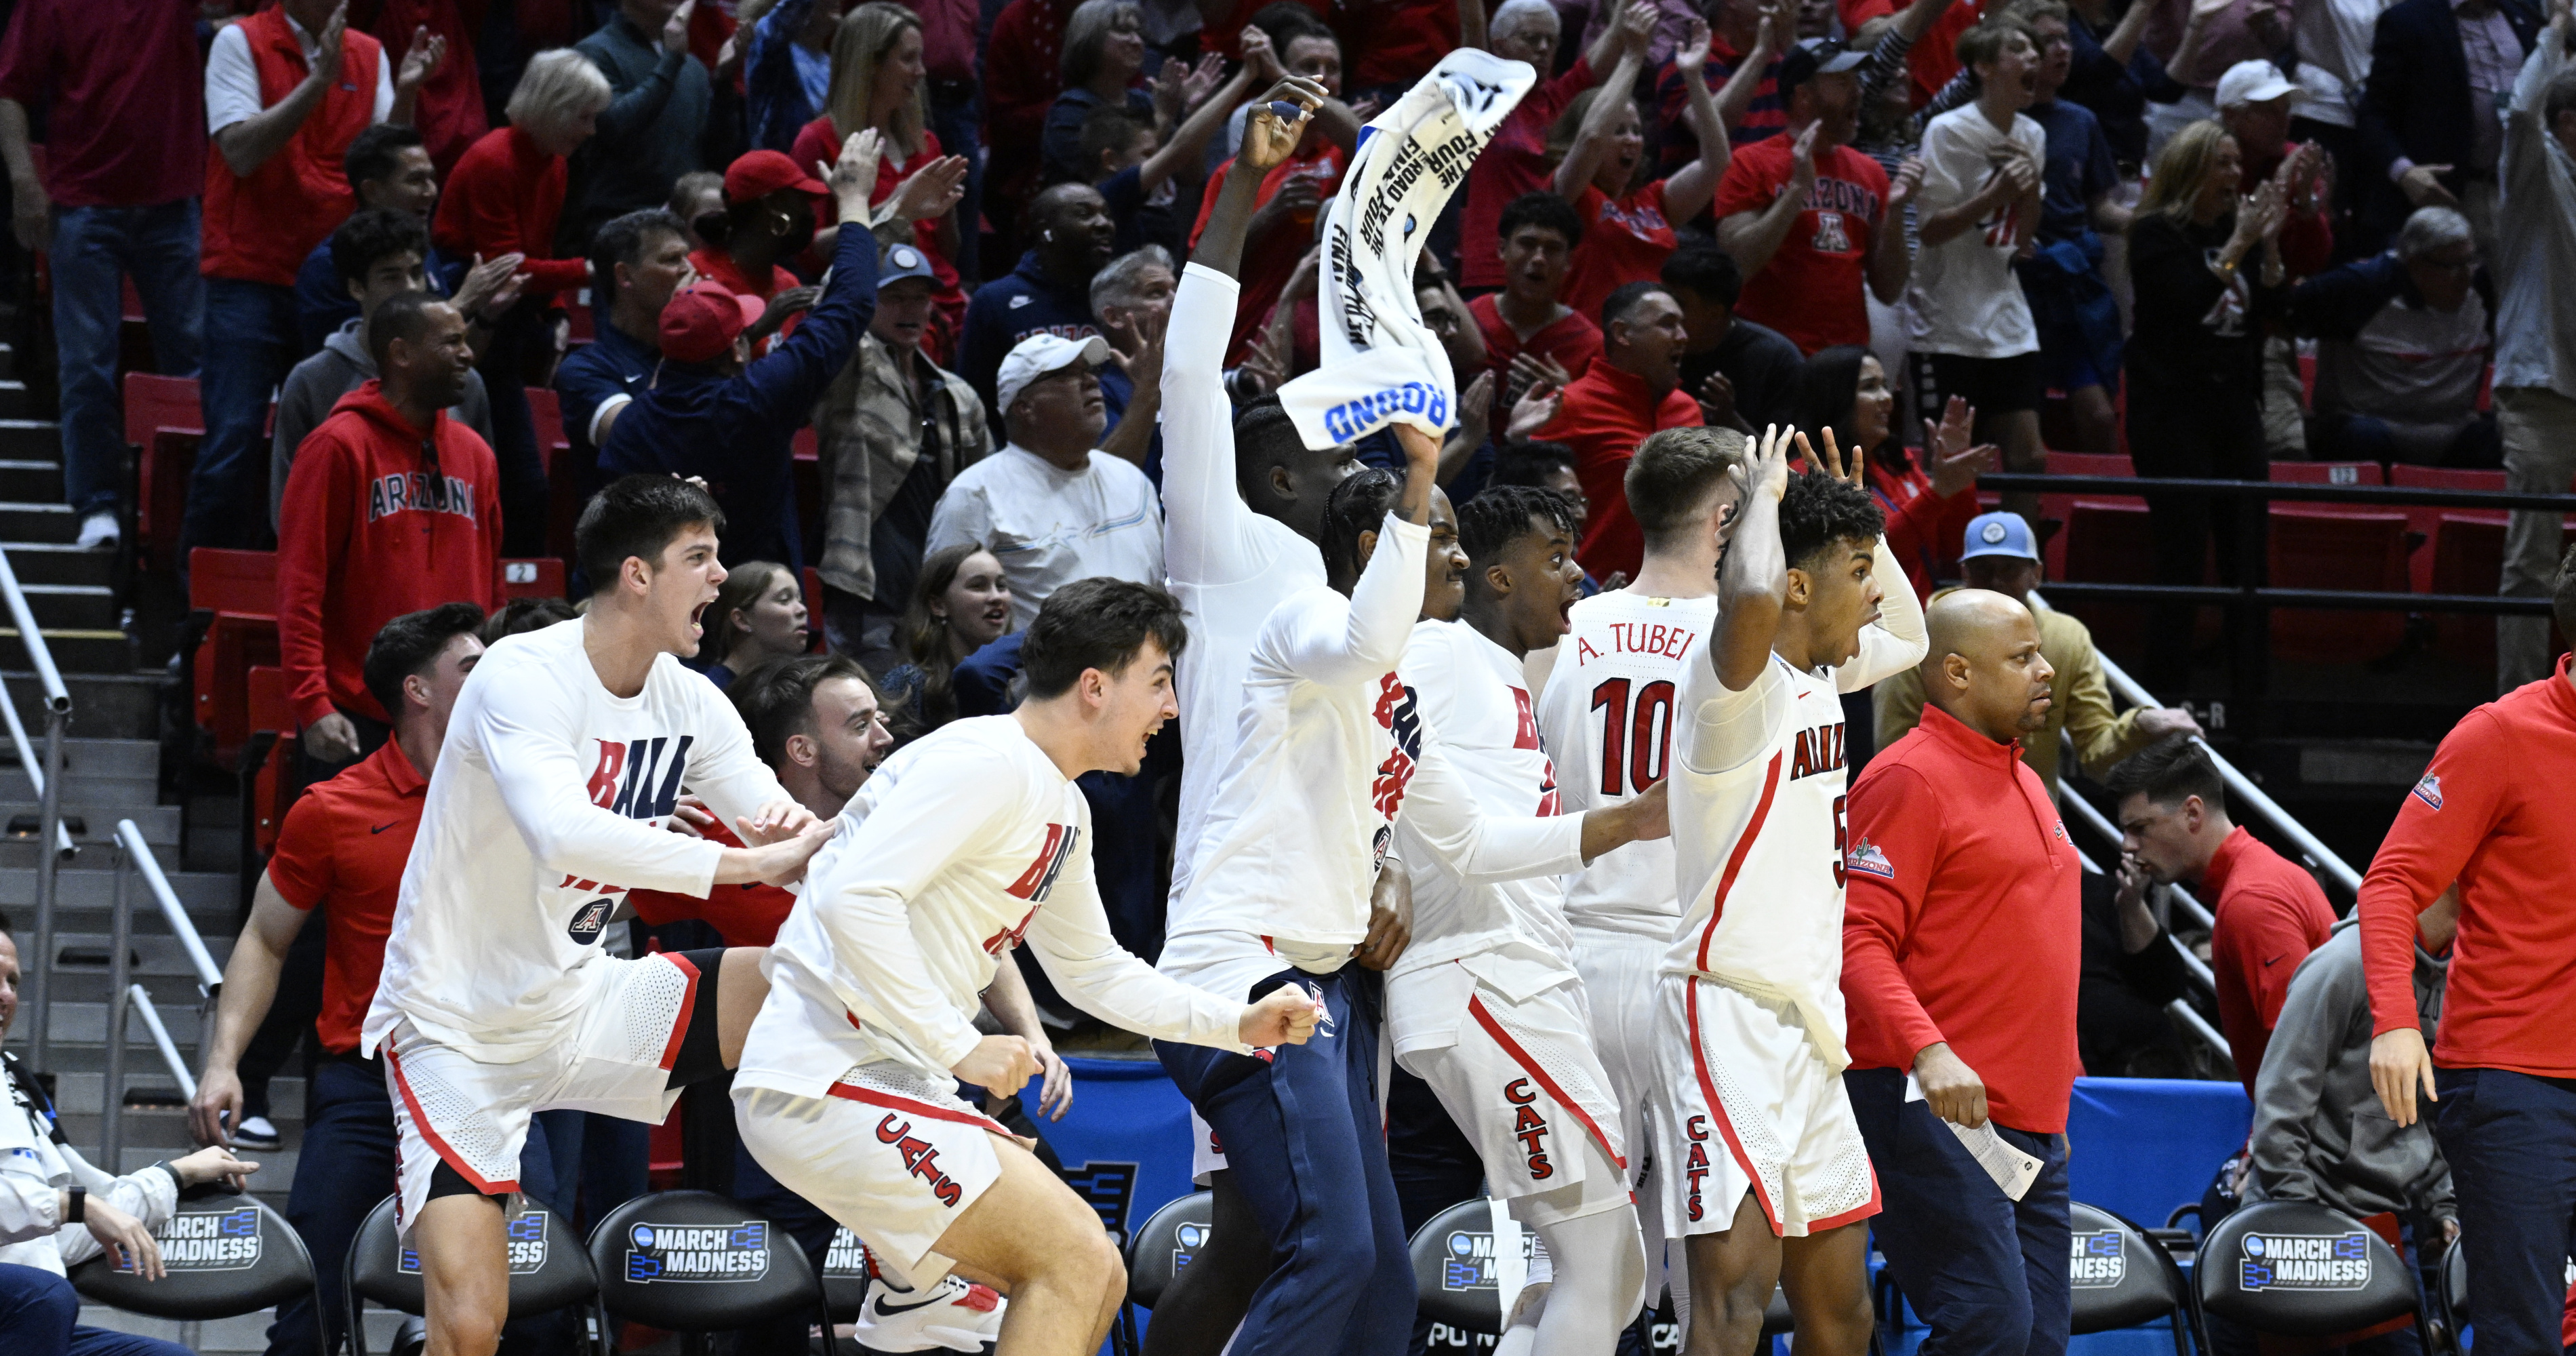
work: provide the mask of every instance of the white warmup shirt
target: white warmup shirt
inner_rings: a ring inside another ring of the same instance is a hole
[[[788,795],[756,755],[740,716],[715,686],[668,654],[657,656],[639,695],[620,699],[602,685],[584,647],[585,621],[576,619],[495,643],[468,678],[454,709],[401,885],[380,981],[361,1033],[361,1050],[370,1055],[400,1020],[486,1063],[516,1063],[558,1041],[582,990],[570,973],[603,954],[598,941],[623,892],[640,887],[705,898],[724,848],[663,827],[682,788],[698,795],[728,824]]]
[[[1708,631],[1685,652],[1670,805],[1684,913],[1663,967],[1666,973],[1703,974],[1744,992],[1794,1005],[1820,1058],[1835,1072],[1846,1066],[1844,1005],[1839,985],[1843,948],[1846,801],[1845,728],[1838,693],[1859,691],[1920,661],[1928,650],[1920,607],[1883,539],[1876,547],[1873,573],[1885,589],[1879,621],[1861,629],[1859,655],[1831,672],[1802,673],[1773,653],[1758,679],[1741,692],[1727,689],[1716,675]]]
[[[1064,995],[1105,1021],[1158,1038],[1240,1051],[1241,1004],[1158,975],[1114,941],[1095,886],[1087,800],[1010,715],[959,720],[904,748],[875,771],[844,811],[836,836],[810,863],[805,888],[764,962],[772,989],[747,1039],[735,1084],[818,1098],[854,1066],[891,1060],[940,1081],[982,1039],[972,1020],[1005,950],[1023,938]]]
[[[1556,662],[1537,704],[1542,739],[1557,765],[1565,814],[1623,804],[1666,777],[1671,756],[1677,691],[1684,655],[1715,621],[1716,597],[1659,598],[1619,589],[1578,601],[1570,612],[1571,629],[1558,643]],[[1572,924],[1670,941],[1681,909],[1675,887],[1675,847],[1671,838],[1629,843],[1599,857],[1566,880],[1564,912]]]
[[[1200,264],[1185,267],[1170,313],[1163,384],[1165,560],[1171,590],[1182,606],[1191,641],[1176,661],[1176,684],[1184,767],[1178,809],[1168,925],[1178,923],[1216,785],[1234,749],[1254,637],[1278,604],[1293,593],[1327,585],[1320,550],[1284,523],[1251,510],[1238,492],[1232,404],[1223,387],[1221,366],[1240,294],[1236,281]]]
[[[2025,298],[2012,268],[2023,203],[2014,201],[1941,244],[1924,243],[1914,263],[1908,290],[1911,346],[1915,351],[1993,359],[2037,351],[2037,333]],[[1925,127],[1921,155],[1925,170],[1915,209],[1923,218],[1977,196],[1999,173],[1990,156],[2016,146],[2044,165],[2045,133],[2031,117],[2016,113],[2009,134],[1999,129],[1973,103],[1937,116]]]
[[[63,1223],[59,1191],[78,1188],[135,1218],[148,1230],[159,1230],[175,1210],[178,1185],[170,1172],[155,1167],[117,1178],[88,1163],[64,1138],[28,1073],[11,1056],[0,1060],[0,1265],[20,1265],[63,1275],[68,1267],[100,1254],[104,1249],[84,1225]]]
[[[1087,577],[1103,576],[1159,586],[1165,577],[1162,516],[1152,483],[1136,465],[1095,449],[1082,470],[1068,471],[1013,443],[960,472],[935,505],[925,552],[969,542],[993,551],[1012,590],[1012,629],[1026,629],[1047,596],[1064,584]]]

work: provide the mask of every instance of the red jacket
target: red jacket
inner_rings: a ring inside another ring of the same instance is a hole
[[[388,720],[362,681],[362,661],[378,629],[394,617],[459,600],[494,609],[502,600],[498,568],[502,530],[495,458],[482,438],[441,411],[426,439],[384,400],[379,380],[370,380],[340,399],[333,412],[298,448],[280,508],[278,570],[279,641],[289,698],[306,727],[337,709]],[[432,482],[422,450],[434,441],[439,481]]]
[[[482,4],[477,4],[473,15],[464,14],[456,0],[383,0],[370,30],[397,62],[409,46],[416,28],[424,27],[447,42],[443,60],[425,76],[416,93],[414,123],[443,180],[451,176],[469,148],[489,130],[473,36],[481,26]],[[533,53],[553,44],[531,43],[520,50]]]
[[[432,242],[449,257],[462,260],[478,255],[488,260],[516,251],[527,256],[521,269],[532,276],[524,294],[543,302],[564,291],[577,290],[587,284],[586,261],[551,257],[566,190],[566,159],[547,153],[522,129],[511,127],[488,132],[466,150],[449,178],[433,219]]]
[[[220,152],[207,155],[202,220],[201,271],[204,275],[292,287],[307,256],[348,216],[356,200],[342,168],[347,147],[373,120],[381,48],[374,38],[351,30],[344,34],[342,75],[288,141],[248,177],[236,176]],[[240,21],[260,82],[262,107],[271,107],[289,96],[310,70],[281,7],[269,7]]]
[[[2073,1079],[2081,1072],[2075,1036],[2082,940],[2081,865],[2044,783],[2021,761],[2019,743],[1999,744],[1928,704],[1919,725],[1870,761],[1849,792],[1845,953],[1842,981],[1852,1067],[1910,1069],[1920,1050],[1943,1041],[1984,1080],[1992,1118],[2026,1133],[2053,1134],[2065,1129]]]
[[[1936,578],[1955,577],[1968,523],[1980,512],[1977,494],[1965,489],[1945,499],[1934,493],[1931,481],[1920,464],[1925,451],[1915,451],[1902,468],[1874,455],[1866,464],[1871,490],[1886,516],[1885,538],[1892,554],[1903,567],[1920,603],[1927,603]]]
[[[2271,1032],[2278,1021],[2294,973],[2304,958],[2327,939],[2336,917],[2322,889],[2310,874],[2237,826],[2213,856],[2195,893],[2210,906],[2215,917],[2210,954],[2222,1032],[2228,1040],[2242,1082],[2251,1097]]]
[[[2403,802],[2360,888],[2358,903],[2375,1036],[2413,1018],[2412,960],[2416,915],[2455,880],[2461,891],[2461,912],[2434,1058],[2445,1067],[2505,1069],[2543,1077],[2576,1077],[2576,908],[2576,844],[2567,827],[2576,804],[2576,694],[2563,656],[2555,675],[2517,689],[2468,714],[2441,743],[2427,772]]]
[[[655,927],[694,918],[713,925],[728,946],[765,947],[773,943],[797,898],[782,888],[755,881],[714,886],[707,897],[644,889],[629,891],[628,900],[644,923]],[[705,837],[729,848],[745,846],[731,830],[720,823]]]
[[[1634,576],[1642,562],[1642,534],[1625,501],[1624,475],[1638,445],[1651,434],[1666,428],[1701,426],[1705,420],[1696,399],[1676,388],[1655,399],[1642,379],[1619,369],[1605,358],[1594,362],[1566,390],[1557,416],[1540,430],[1539,438],[1567,443],[1577,455],[1577,473],[1590,509],[1578,555],[1587,575],[1605,581],[1614,570]]]

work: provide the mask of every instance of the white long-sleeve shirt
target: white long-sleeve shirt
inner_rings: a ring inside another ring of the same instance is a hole
[[[77,1188],[103,1200],[153,1230],[161,1228],[176,1207],[177,1181],[168,1171],[155,1167],[117,1178],[87,1162],[58,1132],[57,1123],[27,1074],[12,1057],[0,1062],[0,1264],[27,1266],[63,1275],[68,1267],[98,1255],[103,1248],[85,1226],[62,1221],[60,1191]]]
[[[1757,679],[1738,692],[1718,678],[1711,649],[1716,627],[1704,628],[1684,653],[1668,793],[1683,913],[1662,967],[1668,973],[1705,975],[1750,993],[1786,1002],[1796,1010],[1821,1059],[1837,1071],[1848,1063],[1840,979],[1846,872],[1846,731],[1837,693],[1856,692],[1921,661],[1928,648],[1921,609],[1883,539],[1876,545],[1873,573],[1886,586],[1879,621],[1861,628],[1858,655],[1836,668],[1804,674],[1773,653]]]
[[[1287,962],[1329,973],[1365,935],[1376,871],[1392,843],[1393,823],[1422,751],[1422,730],[1395,672],[1422,601],[1428,529],[1390,512],[1350,598],[1327,587],[1306,588],[1282,601],[1261,625],[1247,667],[1236,741],[1207,814],[1197,863],[1183,907],[1171,922],[1160,969],[1221,994],[1237,995]]]
[[[463,687],[428,786],[422,819],[403,878],[380,981],[361,1033],[361,1049],[370,1055],[399,1020],[490,1063],[510,1063],[532,1057],[560,1035],[554,1028],[580,1000],[574,970],[599,958],[604,924],[626,891],[641,887],[704,898],[724,849],[663,827],[683,787],[699,796],[728,823],[788,794],[756,756],[739,714],[713,685],[666,654],[657,657],[638,696],[621,699],[602,685],[585,649],[583,619],[500,641],[489,649]]]
[[[1164,553],[1170,588],[1181,605],[1192,641],[1177,659],[1175,678],[1184,769],[1178,804],[1169,926],[1182,918],[1210,804],[1235,746],[1254,638],[1279,603],[1295,593],[1325,586],[1327,577],[1319,549],[1286,524],[1251,510],[1238,491],[1232,403],[1223,387],[1221,366],[1240,296],[1237,281],[1201,264],[1184,268],[1170,315],[1162,390]]]
[[[1080,1007],[1110,1022],[1157,1038],[1243,1051],[1238,1035],[1242,1004],[1165,977],[1119,947],[1109,930],[1094,879],[1088,802],[1010,715],[958,720],[900,751],[874,772],[845,810],[836,836],[809,864],[806,887],[767,954],[770,993],[749,1034],[735,1083],[814,1098],[854,1066],[891,1060],[940,1081],[980,1040],[972,1019],[1006,949],[1024,939],[1059,990]]]

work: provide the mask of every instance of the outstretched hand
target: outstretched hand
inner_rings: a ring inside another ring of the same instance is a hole
[[[1319,82],[1291,76],[1280,81],[1250,106],[1237,164],[1246,170],[1265,174],[1293,156],[1313,113],[1330,96]],[[1283,115],[1278,105],[1289,105],[1297,110],[1293,117]]]
[[[1803,433],[1794,434],[1796,445],[1813,472],[1823,474],[1865,490],[1867,485],[1864,473],[1865,450],[1857,446],[1851,448],[1847,465],[1839,447],[1833,428],[1827,427],[1821,430],[1824,446],[1824,456],[1820,459]]]
[[[1767,426],[1751,458],[1728,469],[1728,475],[1737,484],[1739,504],[1751,502],[1757,495],[1766,496],[1775,504],[1784,497],[1789,475],[1786,453],[1793,437],[1803,446],[1803,437],[1790,428],[1774,424]]]

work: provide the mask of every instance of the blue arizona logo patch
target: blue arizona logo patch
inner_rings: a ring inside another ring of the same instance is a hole
[[[1895,878],[1894,868],[1883,852],[1864,837],[1847,852],[1846,866],[1848,871],[1870,874],[1891,881]]]
[[[2415,798],[2423,802],[2432,810],[2439,811],[2443,804],[2440,782],[2437,776],[2428,772],[2413,787],[2411,793]]]

